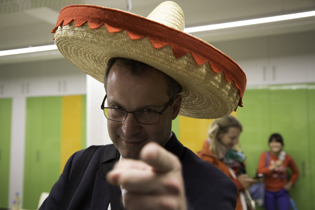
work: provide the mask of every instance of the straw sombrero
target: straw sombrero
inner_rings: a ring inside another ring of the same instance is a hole
[[[60,12],[56,26],[52,31],[55,35],[55,42],[62,55],[80,69],[102,83],[108,60],[113,57],[123,57],[140,61],[158,69],[175,79],[183,88],[181,94],[183,98],[180,115],[197,118],[218,118],[229,114],[239,106],[242,106],[242,98],[246,85],[246,75],[236,63],[222,52],[205,42],[184,32],[184,16],[180,7],[174,2],[168,1],[162,3],[152,11],[147,18],[117,9],[88,5],[71,5],[64,8]]]

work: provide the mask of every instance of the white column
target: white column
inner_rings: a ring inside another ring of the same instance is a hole
[[[107,121],[100,107],[102,101],[105,95],[105,91],[103,83],[100,82],[89,76],[87,76],[87,98],[86,96],[87,102],[87,138],[87,147],[91,145],[101,145],[108,144],[112,143],[108,135],[107,128]]]
[[[23,194],[24,172],[24,167],[25,135],[26,105],[26,101],[25,97],[14,97],[12,101],[12,110],[11,135],[10,158],[10,169],[9,192],[9,206],[11,207],[13,201],[15,197],[15,193],[18,192],[20,193],[21,206],[23,203]]]

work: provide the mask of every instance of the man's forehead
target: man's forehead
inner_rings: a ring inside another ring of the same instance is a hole
[[[135,79],[140,80],[147,79],[151,78],[165,80],[166,82],[167,75],[161,71],[151,66],[147,65],[145,65],[140,68],[136,69],[132,69],[132,67],[125,66],[120,63],[115,62],[110,70],[109,75],[109,77],[115,81],[119,78],[124,79]]]

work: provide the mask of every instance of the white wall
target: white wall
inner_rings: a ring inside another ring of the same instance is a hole
[[[82,94],[86,94],[86,78],[85,74],[79,71],[65,59],[54,60],[31,62],[19,63],[0,65],[0,98],[12,98],[12,110],[10,158],[9,198],[8,203],[11,205],[16,192],[23,192],[24,170],[25,131],[26,97],[47,96],[73,95]],[[21,202],[23,202],[23,197],[21,197]]]
[[[86,94],[86,87],[85,74],[77,70],[77,68],[65,59],[55,59],[57,60],[37,61],[33,62],[15,63],[0,65],[0,88],[1,86],[0,98],[15,97],[19,96],[24,97],[65,95]]]
[[[256,85],[285,84],[292,83],[308,83],[315,82],[315,31],[266,37],[254,38],[222,42],[212,43],[215,47],[226,53],[240,65],[246,73],[248,81],[247,86]]]
[[[10,173],[9,194],[9,205],[11,205],[11,201],[14,200],[15,192],[23,192],[24,153],[25,131],[25,119],[26,97],[50,96],[73,95],[87,94],[87,146],[107,144],[112,143],[108,136],[106,120],[100,108],[100,105],[105,94],[103,84],[88,76],[76,68],[73,64],[62,58],[63,59],[45,60],[27,62],[23,62],[0,65],[0,98],[13,98],[11,141]]]
[[[0,98],[13,98],[11,134],[11,145],[9,195],[9,206],[14,199],[15,192],[23,192],[24,153],[25,129],[26,97],[50,96],[73,95],[87,94],[87,146],[107,144],[111,143],[107,131],[107,124],[104,116],[100,108],[100,105],[105,94],[103,84],[88,76],[76,68],[73,64],[62,58],[63,59],[43,60],[32,62],[24,62],[0,65]]]

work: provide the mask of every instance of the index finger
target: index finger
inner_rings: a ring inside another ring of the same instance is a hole
[[[179,170],[181,169],[181,165],[177,157],[171,153],[166,150],[162,147],[156,143],[151,142],[144,146],[140,154],[140,159],[147,163],[148,164],[153,167],[156,172],[167,172],[173,170]]]

